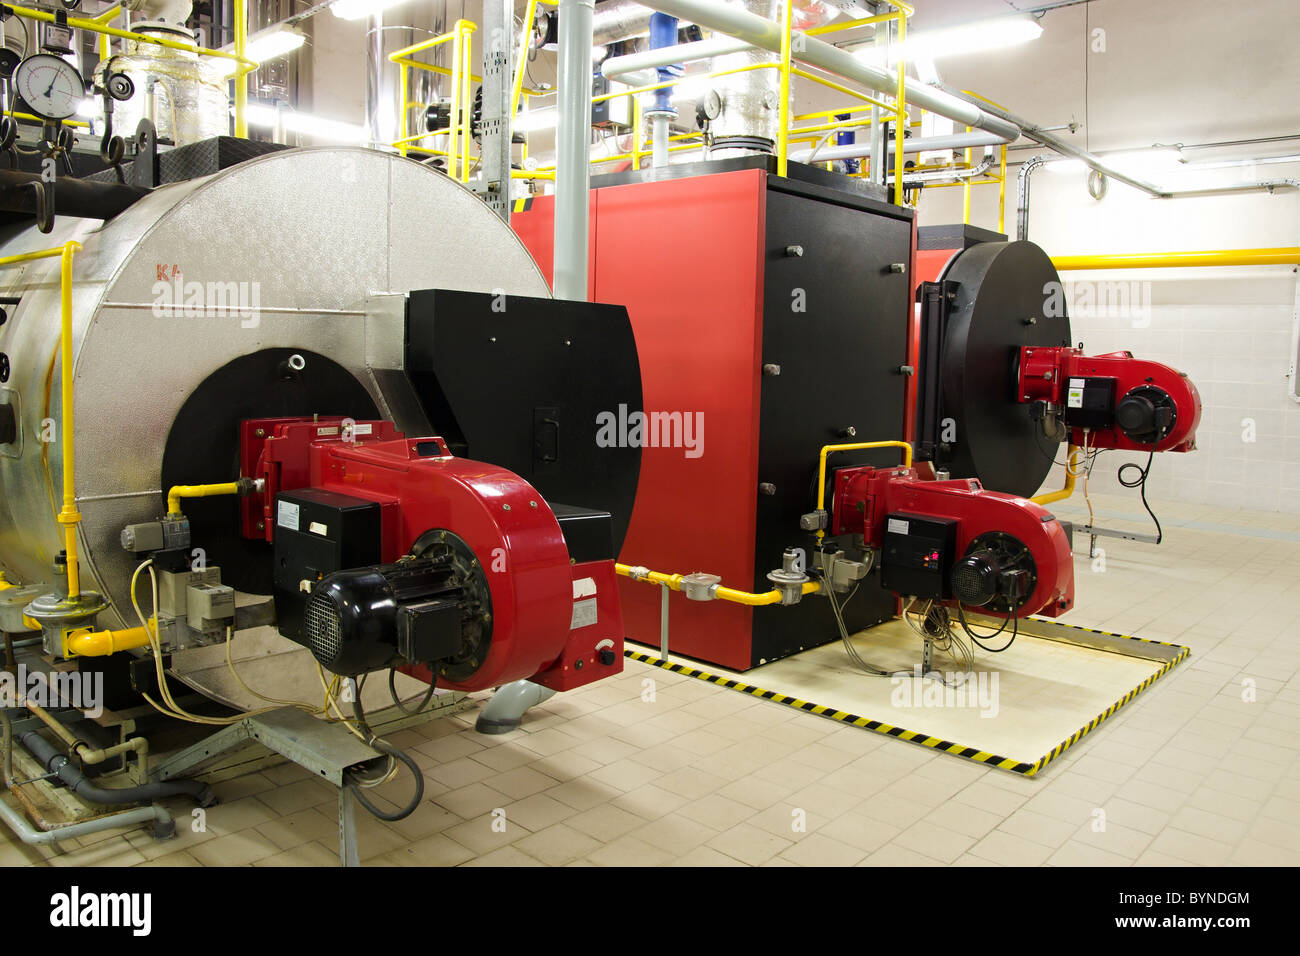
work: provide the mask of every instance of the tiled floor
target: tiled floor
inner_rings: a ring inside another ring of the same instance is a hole
[[[476,735],[473,711],[394,736],[424,767],[427,786],[424,805],[408,820],[386,825],[359,813],[362,858],[367,865],[683,865],[1300,864],[1300,516],[1165,506],[1166,542],[1159,547],[1104,539],[1105,561],[1089,560],[1085,540],[1075,548],[1079,599],[1073,622],[1188,644],[1193,656],[1034,779],[1025,779],[633,662],[622,676],[554,699],[530,714],[522,730],[499,738]],[[55,852],[0,841],[0,864],[278,865],[335,863],[335,793],[290,765],[217,786],[225,802],[207,812],[205,831],[193,830],[189,806],[174,804],[180,836],[159,844],[143,833],[100,835]],[[1111,526],[1138,512],[1133,499],[1093,498]],[[1060,505],[1061,516],[1081,516],[1082,500]],[[407,783],[400,780],[388,793],[402,801]]]

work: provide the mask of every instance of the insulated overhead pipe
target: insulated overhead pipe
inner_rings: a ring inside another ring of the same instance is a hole
[[[553,277],[553,292],[558,299],[587,301],[588,295],[589,207],[590,179],[589,161],[592,88],[592,60],[594,0],[559,0],[558,102]]]
[[[609,58],[602,62],[601,73],[609,79],[629,82],[636,86],[651,85],[658,82],[656,70],[665,67],[710,59],[715,57],[745,51],[751,46],[747,41],[727,37],[714,38],[676,45],[670,48],[648,50]]]
[[[1000,137],[988,132],[974,132],[908,139],[904,140],[904,154],[911,154],[934,150],[955,149],[999,145],[1004,141]],[[817,149],[804,149],[790,153],[790,160],[796,162],[809,162],[815,151],[815,162],[823,162],[873,156],[873,145],[867,141],[848,145]],[[891,140],[887,144],[887,151],[892,154],[895,149],[895,142]],[[869,125],[864,120],[862,126]]]
[[[748,11],[711,0],[650,0],[649,6],[703,27],[746,41],[756,47],[776,53],[781,52],[782,30],[777,24]],[[815,66],[880,92],[897,95],[898,78],[896,73],[866,63],[850,53],[800,31],[796,31],[791,53],[793,59]],[[907,102],[953,120],[960,125],[989,131],[1001,138],[997,142],[1011,142],[1021,134],[1014,121],[1004,119],[962,97],[926,84],[909,84],[906,91]]]

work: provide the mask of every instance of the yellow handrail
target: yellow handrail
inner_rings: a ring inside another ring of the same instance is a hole
[[[76,599],[80,594],[77,530],[81,517],[76,505],[75,486],[72,333],[72,273],[73,257],[82,247],[79,242],[69,241],[54,248],[0,258],[0,266],[8,266],[48,258],[60,257],[60,307],[61,315],[60,334],[62,430],[62,474],[63,502],[55,520],[63,527],[69,599]]]
[[[477,30],[477,24],[465,19],[458,19],[449,32],[424,40],[393,52],[388,59],[399,67],[399,86],[398,95],[399,117],[398,138],[390,144],[405,156],[411,151],[447,156],[449,177],[468,183],[470,166],[469,150],[472,139],[471,86],[482,79],[470,71],[470,35]],[[411,135],[409,130],[408,71],[411,67],[451,77],[451,126],[447,129]],[[415,55],[443,44],[452,41],[451,70],[411,59]],[[444,152],[410,145],[426,137],[449,134],[449,149]]]
[[[1123,254],[1060,256],[1052,257],[1053,266],[1060,270],[1151,268],[1209,266],[1284,265],[1300,265],[1300,247],[1273,247],[1245,249],[1172,252],[1132,253]]]
[[[759,593],[744,591],[718,585],[714,591],[715,597],[734,603],[750,606],[763,606],[782,603],[782,592],[777,589]],[[615,568],[617,574],[636,580],[665,586],[674,591],[680,591],[684,574],[671,574],[635,568],[634,566],[616,563]],[[801,590],[803,595],[817,593],[820,589],[820,584],[814,580],[803,583]]]
[[[821,449],[819,458],[817,510],[822,512],[825,508],[825,475],[828,455],[833,452],[887,448],[901,448],[904,452],[903,467],[910,468],[913,460],[913,452],[910,443],[898,440],[825,445]],[[825,529],[819,529],[816,534],[819,540],[825,537]]]
[[[246,117],[247,99],[247,82],[244,74],[237,72],[234,78],[234,135],[238,138],[247,138],[247,121]],[[234,21],[233,45],[236,56],[242,60],[247,48],[248,25],[247,0],[232,0],[232,17]]]
[[[790,116],[792,38],[794,0],[784,0],[782,5],[783,27],[781,32],[780,53],[779,95],[777,154],[777,176],[786,177],[788,173],[788,152]]]

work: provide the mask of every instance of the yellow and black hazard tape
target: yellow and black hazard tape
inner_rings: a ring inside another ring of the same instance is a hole
[[[1056,621],[1050,618],[1045,618],[1033,615],[1030,619],[1060,627],[1105,636],[1182,649],[1184,653],[1179,655],[1178,660],[1186,655],[1187,648],[1179,644],[1115,632]]]
[[[1146,641],[1181,648],[1180,652],[1140,684],[1034,763],[1023,762],[916,732],[875,720],[809,702],[625,648],[624,653],[628,658],[673,672],[831,719],[1025,776],[1032,777],[1151,685],[1190,654],[1187,647],[1166,642]],[[1116,633],[1084,628],[1079,629],[1131,640],[1146,640]]]
[[[625,655],[634,660],[741,692],[852,725],[1010,771],[1030,775],[1038,770],[1038,766],[890,725],[885,723],[798,699],[652,656],[625,649]]]
[[[1120,699],[1038,760],[1028,777],[1036,773],[1052,760],[1058,757],[1111,716],[1189,655],[1190,651],[1186,646],[1100,631],[1092,632],[1133,640],[1144,640],[1148,643],[1154,643],[1180,648],[1180,652]],[[1084,627],[1080,630],[1092,630]]]
[[[527,211],[531,208],[534,199],[530,197],[529,198],[517,199],[513,201],[512,210],[515,213],[521,213]]]

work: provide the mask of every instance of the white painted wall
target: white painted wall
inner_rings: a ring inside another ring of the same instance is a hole
[[[1221,4],[1172,0],[1102,0],[1046,14],[1043,37],[1011,56],[972,57],[939,64],[946,82],[975,90],[1047,126],[1072,120],[1085,124],[1073,139],[1096,150],[1125,149],[1157,143],[1193,144],[1300,134],[1300,109],[1293,91],[1300,71],[1300,34],[1294,4],[1275,0],[1252,3],[1230,18]],[[1092,353],[1125,349],[1185,370],[1199,386],[1206,407],[1195,453],[1157,457],[1149,485],[1150,498],[1300,512],[1300,405],[1288,397],[1295,358],[1296,271],[1288,266],[1064,274],[1068,282],[1134,281],[1151,306],[1148,316],[1074,316],[1074,337]],[[1044,170],[1034,173],[1029,237],[1054,255],[1287,246],[1300,246],[1300,191],[1159,201],[1115,182],[1101,202],[1088,197],[1083,174]],[[1300,178],[1300,163],[1184,173],[1152,168],[1145,178],[1187,188],[1244,180]],[[961,190],[942,188],[924,194],[919,205],[922,225],[960,220]],[[1300,153],[1299,139],[1234,149],[1186,149],[1194,159]],[[971,222],[991,228],[997,226],[997,188],[987,185],[974,191]],[[1099,458],[1091,485],[1098,491],[1116,491],[1115,470],[1128,457],[1112,452]],[[1089,51],[1090,29],[1106,29],[1106,52]],[[1008,188],[1006,227],[1014,231],[1014,166]],[[1040,150],[1013,150],[1014,162]],[[1059,468],[1047,484],[1060,486]]]

